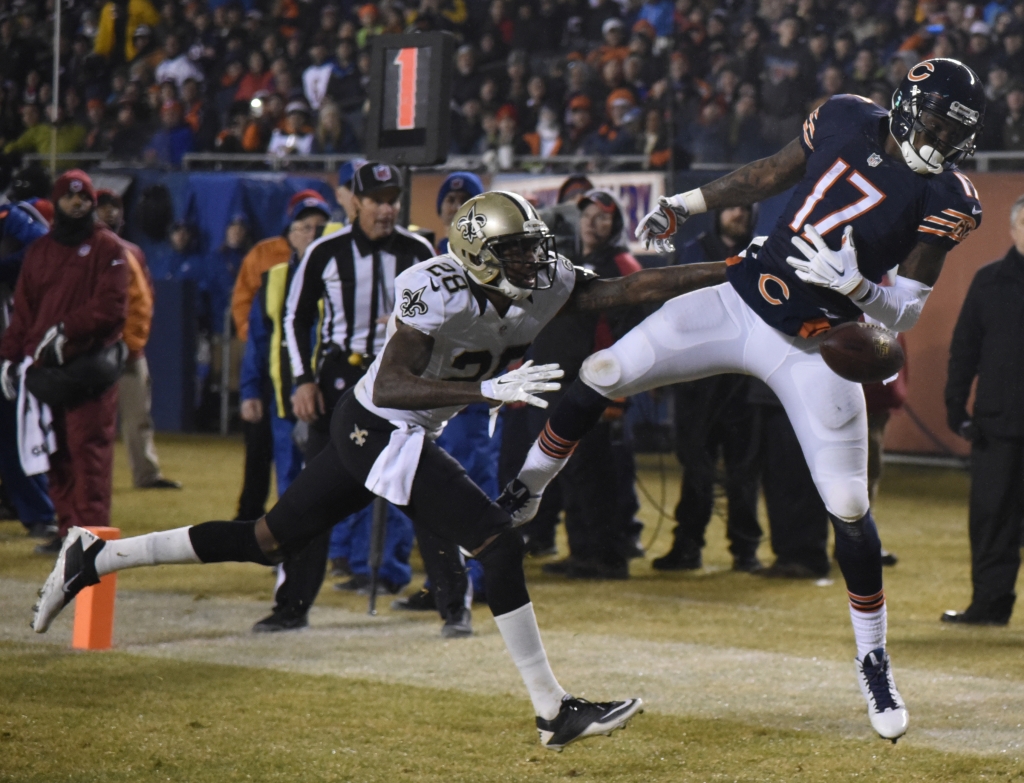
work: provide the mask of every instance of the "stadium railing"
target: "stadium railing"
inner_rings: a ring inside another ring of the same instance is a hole
[[[593,170],[611,171],[644,169],[648,157],[640,155],[588,156],[584,155],[530,156],[516,156],[511,167],[499,168],[491,155],[451,155],[445,162],[432,168],[443,170],[470,170],[499,172],[531,171],[541,167],[552,173],[556,171]],[[343,162],[363,157],[359,154],[270,155],[265,153],[232,153],[201,152],[185,154],[180,168],[185,171],[200,169],[229,170],[264,166],[273,171],[295,168],[335,171]],[[965,164],[965,168],[979,172],[1024,170],[1024,151],[985,151],[976,153]],[[58,169],[73,166],[97,166],[103,168],[129,168],[139,164],[113,158],[107,153],[80,153],[61,153],[55,157]],[[690,164],[689,171],[708,171],[734,168],[740,164],[703,162]],[[23,161],[48,163],[54,158],[47,154],[30,153],[23,156]]]

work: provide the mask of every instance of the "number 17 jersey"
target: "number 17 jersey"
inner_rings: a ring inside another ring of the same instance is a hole
[[[476,383],[490,378],[513,361],[522,357],[541,329],[562,309],[574,290],[578,270],[566,259],[558,256],[552,286],[534,291],[525,299],[513,302],[504,316],[500,316],[481,289],[473,284],[464,268],[450,256],[444,255],[413,265],[395,279],[396,307],[388,325],[387,338],[389,342],[396,329],[396,319],[433,338],[434,342],[428,366],[422,374],[423,378]],[[422,426],[429,432],[438,432],[444,423],[462,409],[463,405],[426,410],[405,410],[378,408],[371,400],[384,350],[375,360],[355,388],[356,399],[368,410],[392,422],[402,421]]]
[[[831,97],[808,117],[799,140],[807,158],[806,172],[761,249],[751,248],[746,259],[729,259],[728,278],[741,297],[766,323],[787,334],[808,337],[838,323],[858,319],[863,312],[845,295],[800,281],[785,259],[789,256],[805,259],[792,243],[792,237],[804,234],[804,225],[813,224],[830,248],[839,249],[846,226],[851,224],[860,274],[878,284],[888,270],[900,264],[918,242],[935,244],[949,251],[981,223],[981,204],[972,182],[953,166],[937,175],[917,175],[902,159],[889,156],[883,148],[888,137],[888,113],[866,99],[848,94]]]

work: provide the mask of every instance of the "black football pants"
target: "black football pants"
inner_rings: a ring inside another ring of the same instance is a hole
[[[460,464],[433,442],[426,439],[416,471],[409,505],[400,509],[412,519],[419,535],[421,528],[437,538],[475,551],[494,535],[499,538],[481,553],[489,603],[496,616],[520,607],[529,600],[522,571],[520,539],[509,518],[466,474]],[[299,552],[318,536],[327,534],[337,521],[367,506],[375,497],[363,484],[378,455],[388,444],[394,426],[362,407],[350,394],[338,405],[331,422],[331,444],[309,462],[267,516],[267,525],[287,557]]]

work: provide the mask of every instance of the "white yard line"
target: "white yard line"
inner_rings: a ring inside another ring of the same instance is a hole
[[[487,694],[509,694],[529,710],[528,699],[491,619],[481,619],[473,639],[445,641],[439,635],[440,622],[413,620],[387,612],[376,618],[342,609],[315,607],[311,614],[312,628],[298,633],[254,635],[248,629],[268,609],[264,602],[225,599],[195,600],[188,595],[124,591],[119,592],[114,640],[119,650],[135,655],[262,668]],[[597,700],[642,695],[651,712],[821,733],[833,732],[849,738],[871,739],[865,707],[855,682],[853,662],[798,657],[763,651],[575,633],[548,628],[543,635],[556,675],[576,695]],[[894,662],[897,681],[911,713],[911,733],[902,742],[947,752],[1024,758],[1024,686],[1022,682],[911,668]],[[0,579],[0,640],[70,644],[71,612],[60,616],[47,636],[34,635],[26,625],[35,587],[23,581]]]

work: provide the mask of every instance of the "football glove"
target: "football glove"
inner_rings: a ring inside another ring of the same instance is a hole
[[[800,236],[793,237],[792,243],[806,258],[787,257],[787,263],[794,268],[796,274],[803,282],[827,288],[847,296],[851,296],[864,280],[858,268],[852,226],[847,226],[844,232],[841,247],[838,251],[830,249],[813,225],[806,224],[803,232],[813,241],[813,248]]]
[[[19,381],[18,366],[13,364],[10,360],[5,360],[0,367],[0,387],[5,398],[9,401],[14,401],[17,397],[18,393]]]
[[[37,347],[33,357],[35,362],[45,366],[64,365],[64,352],[67,339],[64,334],[64,323],[58,323],[47,330]]]
[[[659,206],[647,214],[639,223],[635,232],[635,238],[643,243],[646,249],[654,248],[655,252],[665,254],[673,252],[675,248],[671,238],[687,219],[693,214],[686,198],[687,194],[678,194],[670,197],[659,197]]]
[[[534,366],[531,359],[519,367],[491,380],[482,381],[480,388],[481,394],[488,399],[503,402],[525,402],[536,407],[547,408],[548,402],[534,395],[538,393],[558,391],[562,384],[549,382],[563,377],[564,371],[556,364]]]

